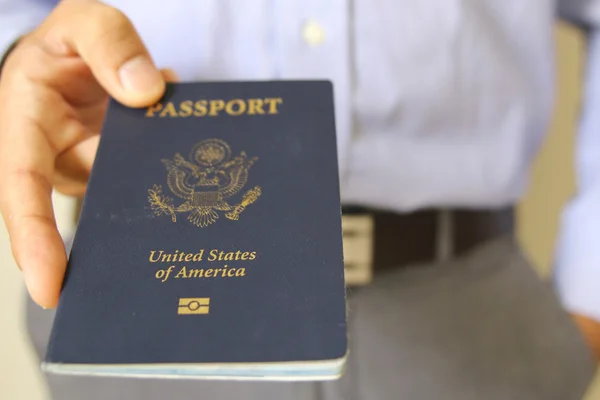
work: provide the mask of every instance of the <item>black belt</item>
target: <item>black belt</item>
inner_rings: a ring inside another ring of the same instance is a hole
[[[370,215],[374,223],[373,230],[373,266],[374,270],[413,264],[430,262],[438,259],[441,211],[437,209],[428,209],[406,214],[350,206],[342,209],[344,215],[365,214]],[[450,230],[447,238],[451,240],[452,256],[459,256],[485,242],[504,235],[510,235],[514,233],[514,207],[509,207],[493,210],[445,210],[445,216],[449,222],[448,226]]]

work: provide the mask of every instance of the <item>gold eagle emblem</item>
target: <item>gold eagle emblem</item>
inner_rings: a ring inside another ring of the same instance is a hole
[[[258,157],[248,158],[244,151],[232,159],[230,146],[221,139],[208,139],[195,144],[190,152],[187,160],[177,152],[173,159],[161,159],[167,170],[167,184],[172,193],[182,199],[183,203],[175,206],[172,198],[163,194],[162,185],[154,185],[148,192],[148,199],[151,208],[157,216],[170,215],[173,222],[177,222],[177,213],[189,213],[187,219],[193,224],[199,227],[205,227],[217,221],[219,217],[218,211],[225,211],[225,217],[231,220],[238,220],[240,215],[247,206],[255,202],[261,194],[261,189],[258,185],[248,190],[237,205],[230,205],[226,200],[238,193],[247,183],[249,170]]]

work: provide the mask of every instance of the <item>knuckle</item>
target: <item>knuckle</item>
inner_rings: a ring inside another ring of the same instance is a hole
[[[106,23],[112,22],[118,25],[125,24],[130,24],[129,20],[123,12],[117,8],[112,6],[98,3],[97,5],[98,9],[98,13],[101,17],[101,19],[104,19]]]
[[[54,219],[50,216],[43,214],[29,213],[27,214],[19,215],[15,216],[15,218],[21,226],[25,237],[31,236],[39,231],[39,224],[46,225],[50,227],[54,227]]]
[[[2,73],[2,81],[5,77],[9,78],[23,70],[28,68],[28,66],[35,62],[38,57],[32,46],[29,42],[24,42],[19,44],[7,58]]]
[[[48,56],[37,42],[30,40],[25,40],[16,47],[13,52],[7,58],[2,73],[2,77],[0,83],[4,84],[9,82],[17,84],[22,84],[26,80],[32,78],[39,77],[46,74],[48,70],[49,62]]]
[[[97,4],[94,13],[94,17],[91,22],[93,31],[96,37],[104,37],[112,34],[117,35],[130,34],[133,30],[133,26],[130,20],[123,12],[116,8],[107,5]]]
[[[39,188],[45,193],[51,193],[53,188],[52,182],[48,178],[45,174],[39,171],[29,168],[17,168],[12,171],[9,176],[11,183],[16,186],[20,184],[30,184]]]
[[[120,11],[114,8],[104,5],[99,8],[100,12],[91,20],[90,28],[86,28],[90,33],[86,45],[88,54],[93,58],[97,59],[99,58],[110,64],[118,65],[128,57],[130,52],[135,48],[138,41],[137,34],[133,25],[127,17]]]

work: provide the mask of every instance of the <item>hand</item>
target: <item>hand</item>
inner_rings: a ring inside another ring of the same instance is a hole
[[[127,106],[142,107],[155,103],[164,94],[166,71],[163,75],[156,69],[144,45],[128,19],[119,11],[95,1],[66,0],[61,2],[39,27],[21,40],[6,61],[0,78],[0,209],[10,237],[12,253],[23,274],[29,292],[35,302],[46,308],[56,307],[66,266],[66,252],[55,222],[51,198],[53,188],[69,195],[79,195],[84,192],[96,150],[109,95]]]
[[[600,362],[600,322],[594,320],[588,317],[583,316],[574,314],[572,316],[576,324],[579,328],[591,349],[598,362]]]

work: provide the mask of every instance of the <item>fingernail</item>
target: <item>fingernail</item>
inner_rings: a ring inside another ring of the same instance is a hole
[[[162,79],[161,75],[146,56],[141,55],[132,59],[121,66],[119,70],[119,76],[122,85],[126,90],[138,92],[144,92],[152,90],[162,83]]]

